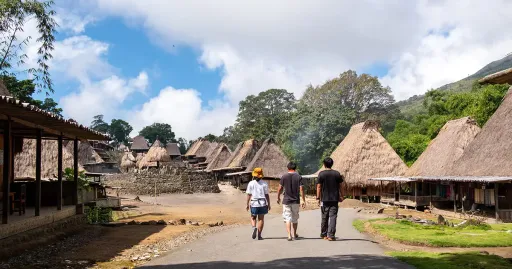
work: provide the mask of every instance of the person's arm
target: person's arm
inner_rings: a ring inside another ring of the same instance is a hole
[[[278,188],[277,199],[277,204],[280,204],[281,203],[281,199],[280,197],[283,190],[283,186],[280,184]]]
[[[264,192],[267,203],[268,208],[269,212],[271,210],[271,206],[269,194],[269,189],[267,184],[265,184],[264,188]]]
[[[249,211],[250,207],[250,201],[252,196],[253,195],[248,193],[247,196],[246,210]]]
[[[302,200],[302,207],[304,208],[306,207],[306,203],[305,196],[304,188],[301,184],[300,189]]]
[[[339,184],[339,202],[342,202],[343,200],[343,184],[342,186],[343,181],[343,177],[344,176],[340,175]]]
[[[319,182],[317,185],[317,191],[316,189],[318,203],[320,206],[320,204],[322,200],[321,186],[322,186]]]

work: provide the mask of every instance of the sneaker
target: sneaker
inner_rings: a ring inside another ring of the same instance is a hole
[[[259,235],[258,240],[265,240],[260,236]]]
[[[255,227],[253,227],[252,238],[252,239],[256,239],[257,233],[257,228]]]
[[[290,237],[286,239],[288,240],[286,241],[292,241],[294,240]]]

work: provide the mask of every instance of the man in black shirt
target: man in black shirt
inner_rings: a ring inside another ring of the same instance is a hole
[[[278,190],[277,203],[280,204],[281,200],[280,196],[284,189],[283,208],[283,217],[286,227],[288,234],[288,242],[298,238],[297,230],[298,226],[299,212],[299,207],[301,203],[301,197],[302,199],[302,207],[305,208],[305,196],[303,188],[302,178],[296,171],[297,166],[294,162],[290,162],[287,167],[289,172],[281,177],[280,184]],[[293,229],[293,237],[292,234],[292,227]]]
[[[333,159],[328,157],[323,162],[325,170],[320,172],[318,176],[317,193],[317,198],[321,207],[322,218],[321,223],[321,237],[330,241],[335,241],[336,225],[338,209],[338,202],[343,201],[342,190],[342,186],[343,178],[339,172],[331,169],[333,165]]]

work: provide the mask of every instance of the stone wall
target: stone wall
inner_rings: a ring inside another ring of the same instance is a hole
[[[174,167],[163,167],[159,169],[141,170],[126,173],[109,175],[105,177],[104,184],[110,187],[121,187],[120,193],[126,193],[140,195],[154,195],[156,186],[156,194],[169,193],[200,193],[204,192],[211,193],[216,193],[220,192],[216,181],[211,173],[200,171],[196,171],[184,168]]]

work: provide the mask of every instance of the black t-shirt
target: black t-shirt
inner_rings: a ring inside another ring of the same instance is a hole
[[[284,189],[284,193],[283,204],[287,205],[292,204],[300,204],[300,187],[303,186],[302,179],[302,178],[298,173],[294,172],[293,173],[289,172],[289,173],[285,174],[281,177],[280,184]]]
[[[338,202],[340,197],[339,198],[340,185],[343,181],[343,178],[339,172],[335,170],[328,169],[320,172],[318,176],[318,184],[321,184],[322,202]]]

